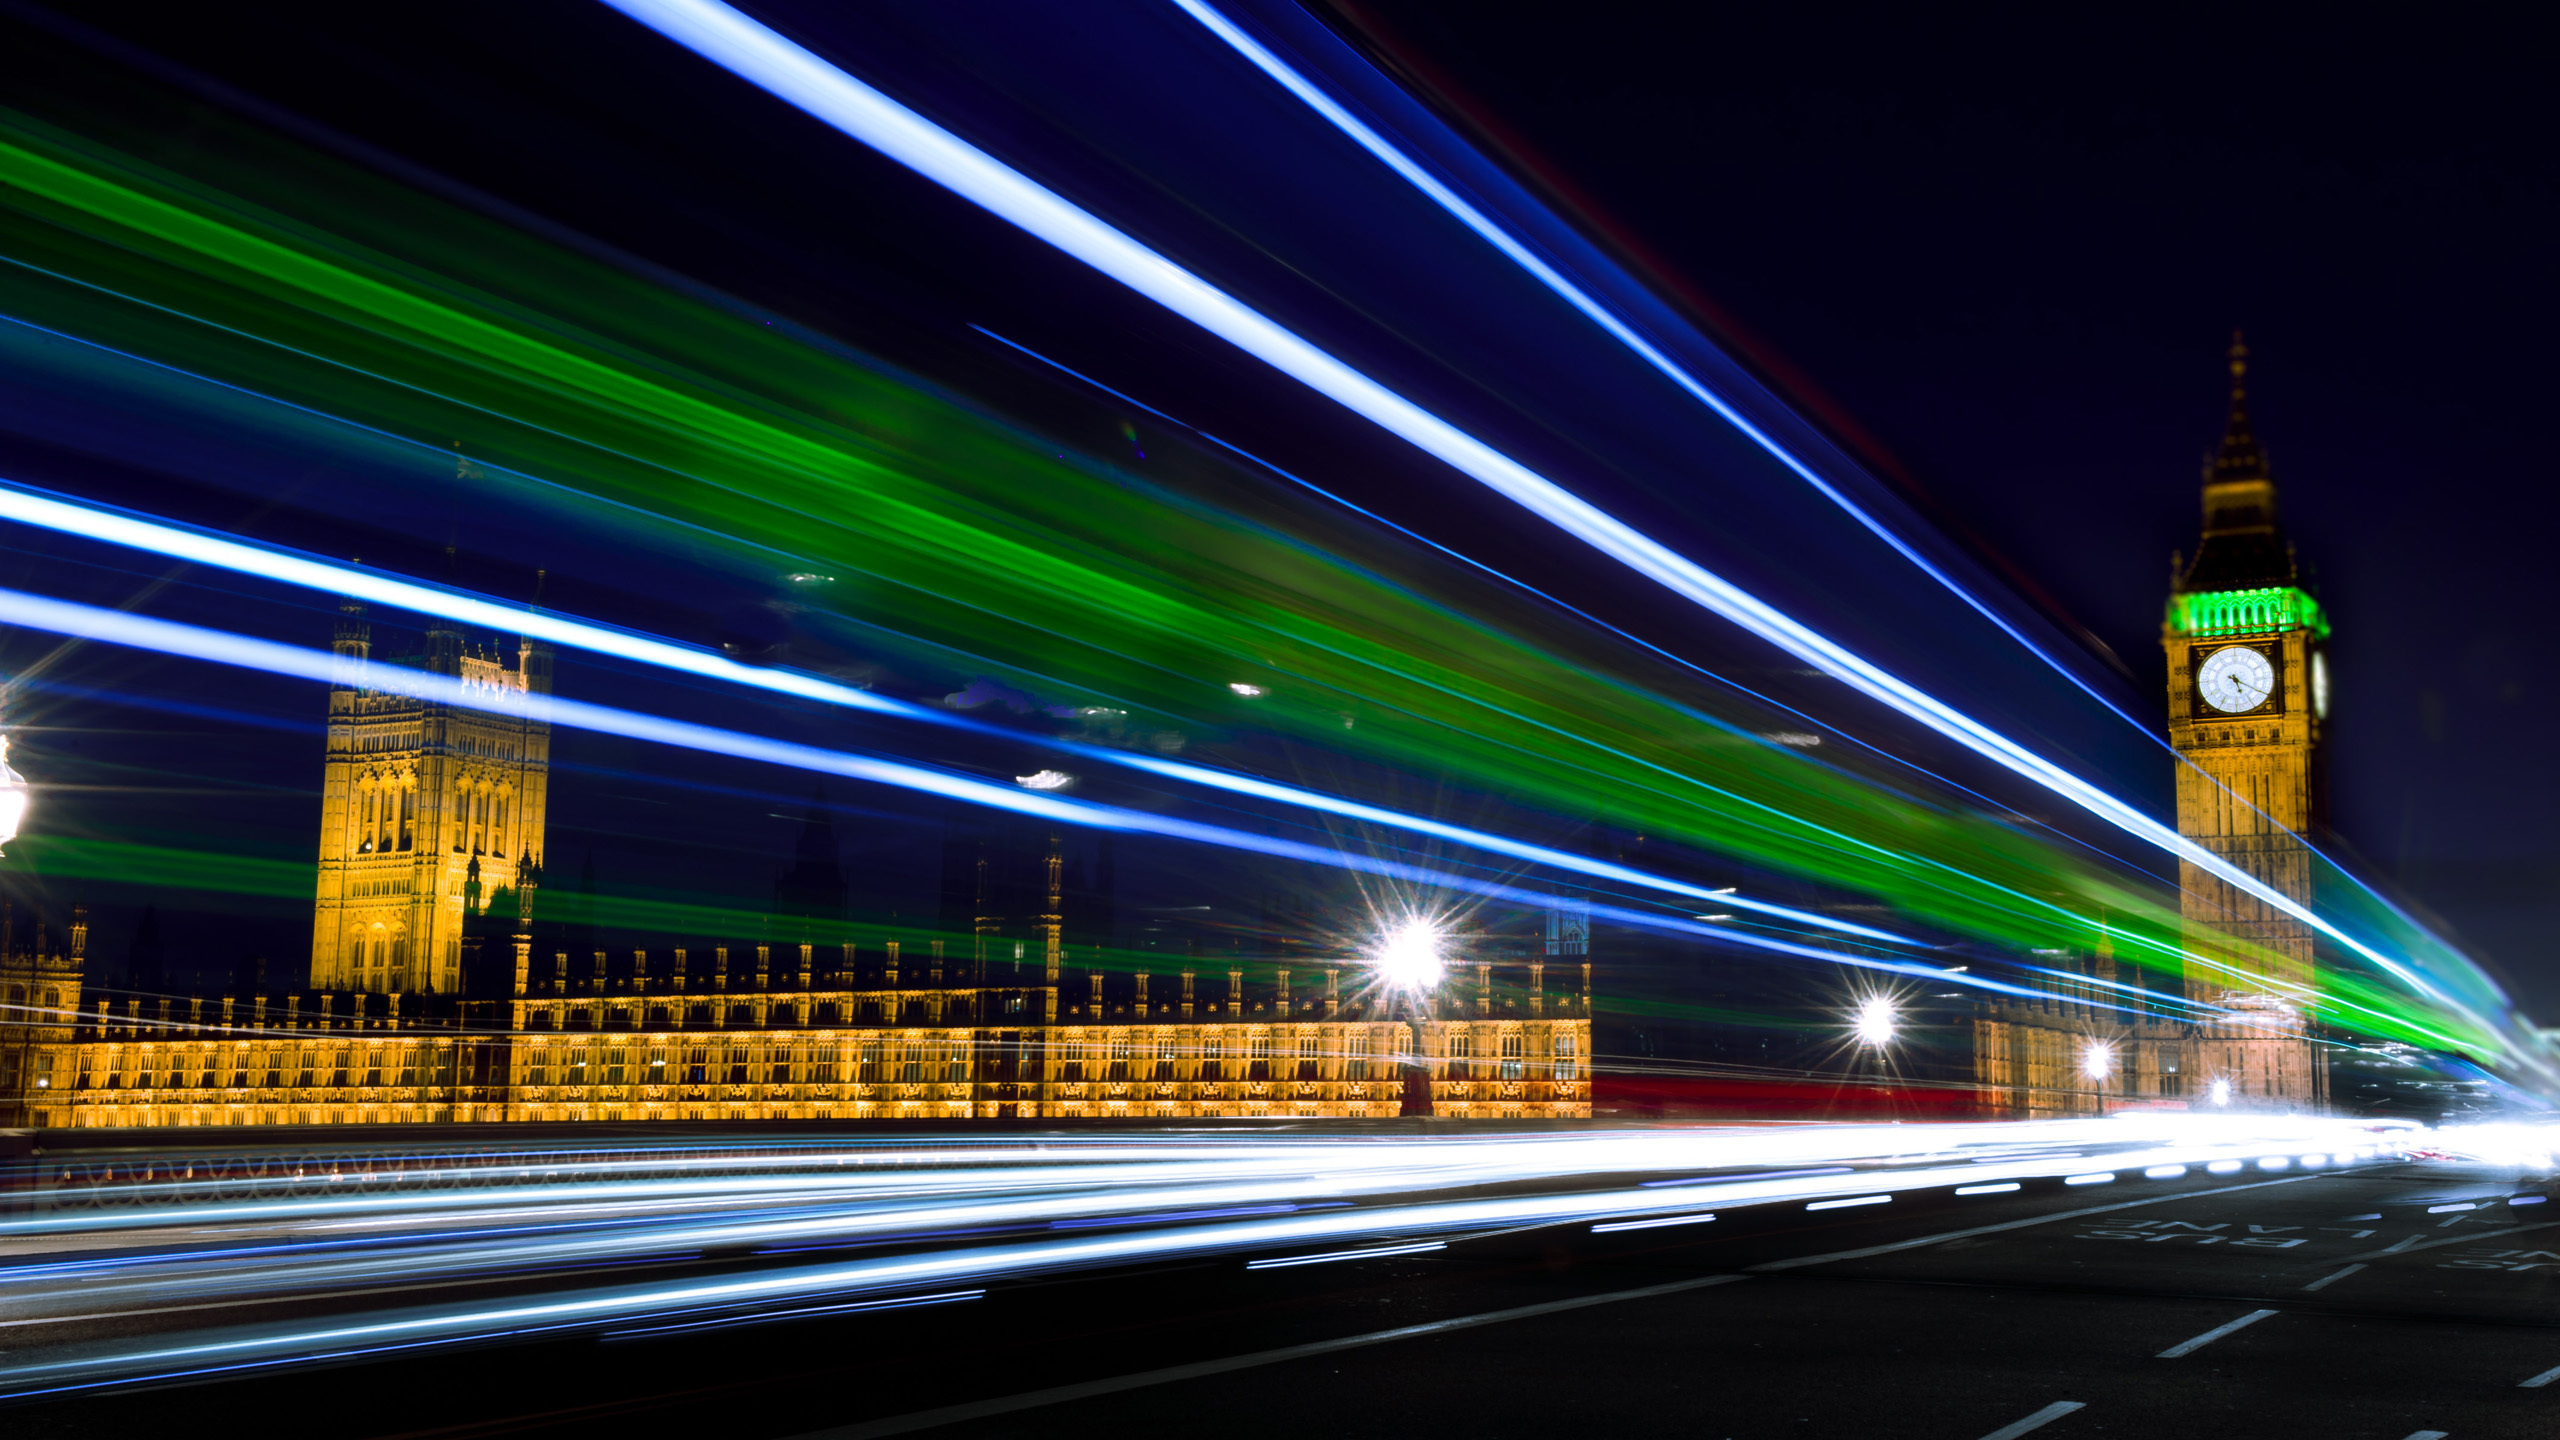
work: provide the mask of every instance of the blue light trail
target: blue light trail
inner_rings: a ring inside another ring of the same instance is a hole
[[[2497,1037],[2512,1057],[2549,1075],[2560,1071],[2495,1024],[2303,904],[2111,794],[1842,646],[1391,389],[1109,224],[734,8],[713,0],[603,0],[627,15],[1183,317],[1526,508],[1617,561],[1994,763],[2314,929]]]
[[[878,784],[1078,826],[1151,834],[1544,908],[1569,903],[1567,897],[1323,846],[1256,835],[1226,827],[1087,802],[892,760],[789,742],[557,697],[526,698],[403,667],[369,664],[352,678],[344,660],[324,652],[8,590],[0,590],[0,623],[325,683],[347,683],[453,706],[516,716],[531,710],[548,723]],[[1829,950],[1648,911],[1590,901],[1590,914],[1625,924],[1710,938],[1765,952],[1958,984],[2000,993],[2034,997],[2042,992],[1978,976],[1948,974],[1939,966]]]

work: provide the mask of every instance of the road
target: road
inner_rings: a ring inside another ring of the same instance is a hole
[[[2065,1437],[2119,1435],[2546,1437],[2560,1431],[2560,1210],[2549,1174],[2492,1164],[2392,1161],[2332,1169],[2187,1174],[2072,1185],[2058,1172],[1975,1195],[1888,1177],[1937,1175],[1906,1156],[1769,1183],[1828,1186],[1831,1196],[1661,1211],[1627,1219],[1365,1235],[1338,1246],[1306,1242],[1156,1256],[968,1283],[681,1311],[406,1350],[365,1343],[360,1361],[265,1371],[19,1402],[5,1413],[12,1436],[197,1433],[205,1415],[260,1416],[297,1434],[433,1437],[596,1433],[635,1426],[718,1436],[1039,1435],[1109,1429],[1131,1433],[1576,1435],[1616,1430],[1699,1436]],[[12,1282],[10,1365],[30,1356],[244,1333],[243,1319],[312,1335],[416,1301],[437,1279],[325,1290],[303,1275],[289,1289],[247,1296],[215,1332],[177,1291],[160,1307],[113,1300],[103,1274],[70,1287],[101,1299],[46,1315],[21,1301],[46,1283]],[[712,1250],[513,1274],[454,1265],[446,1307],[560,1296],[574,1282],[759,1277],[805,1263],[782,1246],[753,1254]],[[21,1240],[20,1272],[153,1254],[152,1274],[189,1249],[165,1229]],[[1484,1182],[1467,1195],[1550,1194],[1561,1182]],[[191,1251],[236,1267],[246,1246],[229,1236]],[[437,1245],[476,1214],[445,1206]],[[1730,1195],[1734,1172],[1707,1170],[1696,1183]],[[1345,1208],[1410,1211],[1412,1194]],[[1861,1180],[1888,1198],[1841,1206]],[[952,1250],[906,1236],[899,1255]],[[1622,1174],[1583,1193],[1627,1194]]]

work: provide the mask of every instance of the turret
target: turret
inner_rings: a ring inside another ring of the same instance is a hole
[[[347,599],[341,603],[332,643],[332,652],[335,659],[332,669],[332,690],[349,691],[362,688],[364,670],[370,654],[371,628],[363,604]]]

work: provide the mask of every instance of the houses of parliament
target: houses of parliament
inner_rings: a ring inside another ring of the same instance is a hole
[[[550,734],[535,705],[467,707],[418,700],[367,686],[374,666],[404,665],[529,700],[550,691],[551,656],[529,640],[487,647],[447,624],[426,631],[423,654],[378,658],[369,621],[350,606],[335,633],[308,985],[283,991],[250,982],[216,994],[83,994],[88,925],[18,928],[1,919],[0,1124],[34,1128],[540,1122],[1379,1118],[1418,1113],[1459,1120],[1589,1116],[1590,967],[1584,926],[1550,923],[1544,947],[1517,964],[1472,964],[1419,1004],[1379,1001],[1341,961],[1170,963],[1160,974],[1070,965],[1061,841],[983,849],[965,882],[975,902],[965,928],[903,933],[849,923],[833,831],[815,805],[758,934],[637,949],[598,946],[592,924],[534,923],[541,908]]]
[[[550,735],[535,706],[454,707],[367,687],[374,666],[405,665],[527,699],[550,691],[551,656],[534,642],[479,646],[451,626],[428,629],[422,654],[377,658],[369,622],[350,607],[337,625],[307,986],[200,994],[83,994],[87,926],[0,925],[0,1126],[94,1127],[600,1121],[1181,1119],[1227,1117],[1532,1119],[1592,1114],[1592,974],[1587,925],[1558,911],[1523,957],[1463,966],[1425,1003],[1389,1010],[1342,960],[1166,961],[1162,970],[1070,962],[1062,844],[1033,834],[985,851],[949,889],[969,897],[968,918],[908,932],[849,923],[833,834],[815,806],[758,934],[616,949],[596,944],[594,927],[536,914],[572,908],[543,875]],[[2276,893],[2311,901],[2310,836],[2325,822],[2326,615],[2301,582],[2248,406],[2245,351],[2234,337],[2228,424],[2202,480],[2202,540],[2176,567],[2163,625],[2179,833]],[[2045,957],[2040,995],[1981,1001],[1965,1023],[1969,1085],[1982,1112],[2035,1117],[2139,1106],[2317,1108],[2327,1097],[2319,1044],[2300,1005],[2316,965],[2309,928],[2193,863],[2181,863],[2183,1007],[2110,953]]]

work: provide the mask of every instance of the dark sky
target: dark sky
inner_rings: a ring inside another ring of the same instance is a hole
[[[2299,9],[1573,5],[1367,0],[1334,18],[1548,178],[1854,419],[1947,516],[2024,571],[2160,693],[2158,621],[2171,549],[2195,544],[2197,463],[2222,425],[2222,346],[2242,326],[2255,357],[2251,392],[2296,542],[2337,622],[2336,828],[2381,876],[2398,881],[2505,968],[2538,1014],[2560,1009],[2559,765],[2545,716],[2560,697],[2547,599],[2556,475],[2548,437],[2560,292],[2550,260],[2560,236],[2560,126],[2538,26],[2525,11],[2330,11],[2312,25]]]

